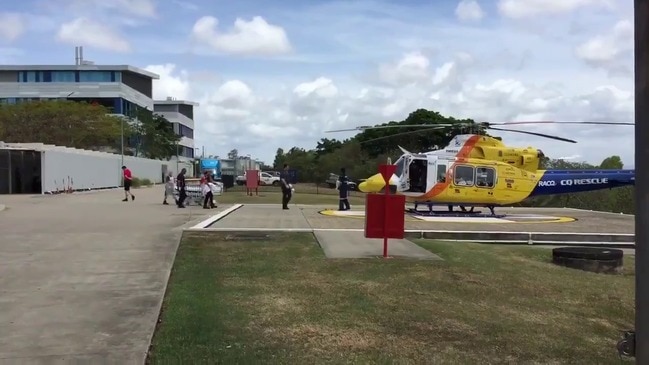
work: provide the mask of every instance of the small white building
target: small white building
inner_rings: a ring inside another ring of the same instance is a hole
[[[0,142],[0,194],[52,194],[63,191],[70,190],[79,191],[114,188],[122,186],[122,163],[130,169],[134,177],[142,179],[148,179],[154,183],[163,183],[163,177],[170,171],[177,174],[181,168],[186,168],[188,177],[193,175],[193,162],[155,160],[104,152],[92,151],[38,143],[6,143]]]

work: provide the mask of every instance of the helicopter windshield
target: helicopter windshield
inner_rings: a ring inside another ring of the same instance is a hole
[[[396,168],[395,174],[397,177],[401,177],[402,174],[404,169],[405,162],[405,158],[402,156],[395,162]]]

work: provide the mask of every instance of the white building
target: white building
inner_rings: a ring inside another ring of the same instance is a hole
[[[193,164],[189,162],[165,161],[148,159],[130,156],[122,156],[118,154],[77,149],[39,143],[0,143],[0,194],[45,194],[54,193],[70,190],[78,191],[113,188],[120,187],[122,180],[122,161],[132,172],[134,177],[142,179],[148,179],[154,183],[161,183],[165,174],[170,171],[176,174],[183,168],[187,168],[188,176],[193,175]]]
[[[184,161],[192,160],[195,156],[194,131],[195,127],[194,116],[194,107],[200,105],[196,102],[179,100],[169,97],[165,100],[154,100],[154,113],[161,115],[171,122],[176,133],[181,136],[178,147],[178,152],[179,160]]]
[[[159,79],[159,75],[128,65],[96,65],[92,62],[83,60],[83,51],[82,47],[77,47],[76,62],[72,65],[0,65],[0,103],[17,103],[25,101],[48,99],[65,99],[75,101],[84,101],[105,106],[113,113],[128,116],[135,116],[136,107],[145,108],[153,112],[154,105],[152,97],[153,79]]]

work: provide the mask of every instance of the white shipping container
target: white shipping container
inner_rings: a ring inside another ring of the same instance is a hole
[[[122,183],[122,155],[104,152],[83,150],[37,143],[29,143],[27,144],[5,144],[3,149],[30,150],[41,152],[41,184],[43,193],[54,193],[68,189],[77,190],[105,189],[119,187]],[[130,156],[124,156],[123,164],[131,170],[133,176],[142,179],[148,179],[154,183],[162,183],[164,175],[170,171],[176,175],[180,169],[186,168],[188,177],[193,174],[193,164],[189,162],[178,162],[174,159],[170,161],[155,160]]]

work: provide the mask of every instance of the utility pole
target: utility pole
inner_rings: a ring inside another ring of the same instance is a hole
[[[121,126],[121,166],[124,166],[124,117],[120,118],[121,122],[120,124]]]
[[[637,364],[649,364],[649,166],[645,161],[649,161],[649,146],[646,142],[646,137],[649,133],[649,44],[649,29],[646,24],[649,17],[649,0],[634,0],[634,4],[635,76],[635,162],[636,176],[635,191],[636,205],[635,228],[636,274],[635,272],[636,288],[635,307],[636,311],[635,326],[635,355]]]

